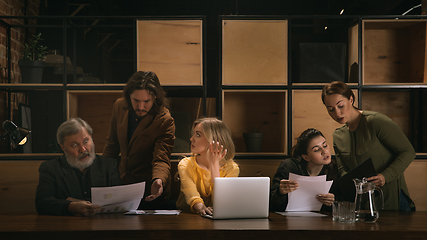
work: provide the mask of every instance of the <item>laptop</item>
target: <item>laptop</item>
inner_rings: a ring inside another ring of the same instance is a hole
[[[357,178],[361,179],[364,177],[368,178],[377,174],[375,169],[371,158],[369,158],[366,160],[334,182],[330,190],[330,191],[336,195],[341,196],[342,200],[354,202],[355,200],[356,190],[355,185],[353,179]]]
[[[270,177],[223,177],[223,178],[214,178],[213,203],[213,215],[202,215],[205,217],[213,219],[230,219],[253,218],[267,218],[269,214],[269,203],[270,181]]]

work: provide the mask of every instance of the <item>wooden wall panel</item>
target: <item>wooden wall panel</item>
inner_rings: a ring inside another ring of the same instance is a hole
[[[261,159],[253,160],[237,159],[239,160],[235,160],[235,161],[238,165],[240,169],[240,177],[270,177],[270,182],[272,182],[274,174],[276,173],[278,167],[281,162],[281,160],[275,160]]]
[[[410,120],[411,116],[410,114],[411,108],[410,91],[398,91],[376,92],[370,92],[362,91],[362,109],[367,110],[379,112],[386,115],[396,123],[406,135],[410,140],[411,136],[411,128],[413,123]]]
[[[34,213],[36,212],[35,205],[35,198],[36,188],[38,184],[38,168],[43,161],[0,161],[0,212],[29,212]]]
[[[202,98],[169,98],[170,104],[170,108],[171,114],[175,121],[176,129],[175,133],[176,137],[173,152],[184,153],[188,153],[191,151],[190,146],[191,131],[192,125],[195,120],[199,118],[206,117],[215,117],[215,111],[211,111],[215,108],[215,103],[214,99],[210,98],[207,99],[207,109],[206,116],[203,115],[203,103]]]
[[[69,101],[67,105],[68,107],[68,118],[75,117],[79,117],[86,121],[93,128],[93,138],[96,148],[96,152],[101,153],[105,144],[109,129],[113,105],[116,100],[122,95],[122,91],[69,91],[68,94]]]
[[[409,166],[404,173],[406,182],[408,187],[409,193],[416,206],[416,211],[427,211],[427,192],[426,188],[427,182],[427,160],[414,160]]]
[[[109,129],[113,105],[116,100],[122,96],[122,91],[118,91],[114,90],[110,91],[81,91],[77,90],[68,92],[68,118],[75,117],[79,117],[88,122],[93,129],[93,139],[96,146],[96,152],[101,153],[105,144]],[[190,151],[189,144],[191,124],[193,123],[196,118],[203,117],[203,103],[201,98],[169,98],[170,104],[170,110],[172,115],[175,119],[177,140],[173,152],[180,152],[187,153]],[[214,117],[215,101],[209,97],[208,102],[208,116]]]
[[[43,161],[9,161],[0,161],[0,212],[11,212],[18,213],[22,212],[29,213],[35,213],[35,193],[38,182],[38,168]],[[427,160],[414,160],[405,172],[405,177],[411,196],[415,203],[418,211],[427,211],[427,191],[424,190],[427,183]],[[239,165],[241,177],[269,177],[272,179],[279,165],[282,160],[273,160],[263,159],[255,160],[237,159],[236,162]],[[177,197],[179,193],[179,182],[174,180],[173,185],[173,196]],[[178,161],[172,161],[172,174],[175,175],[177,168]]]
[[[137,23],[137,71],[152,71],[157,74],[162,85],[203,85],[203,68],[202,64],[203,60],[202,41],[202,20],[139,20]]]
[[[293,100],[292,118],[293,116],[292,125],[292,137],[293,141],[292,145],[295,145],[297,137],[305,130],[309,128],[314,128],[322,132],[330,146],[331,154],[334,154],[333,145],[333,133],[335,129],[342,126],[342,125],[333,120],[329,115],[326,108],[323,103],[321,99],[321,90],[293,90]],[[355,92],[356,97],[358,92]]]
[[[260,130],[264,133],[263,144],[262,142],[261,152],[286,153],[287,133],[287,122],[286,91],[262,91],[243,90],[239,91],[223,91],[223,120],[232,133],[233,140],[236,146],[236,152],[246,152],[243,136],[243,132],[248,132],[249,126],[260,126]]]
[[[224,20],[223,23],[222,75],[223,85],[250,85],[287,84],[287,64],[288,52],[287,20]]]
[[[354,83],[358,83],[358,74],[359,76],[358,67],[358,56],[359,58],[358,49],[358,38],[359,34],[358,33],[358,29],[359,25],[357,23],[356,25],[349,28],[348,49],[348,75],[349,82]]]
[[[426,24],[425,20],[366,20],[363,24],[363,80],[364,84],[385,84],[408,83],[426,83],[424,75],[426,64]]]

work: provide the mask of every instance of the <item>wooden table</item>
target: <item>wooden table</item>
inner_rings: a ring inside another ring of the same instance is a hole
[[[324,239],[355,239],[359,240],[372,239],[427,239],[427,212],[402,213],[398,212],[381,212],[378,220],[375,224],[359,223],[341,223],[332,221],[331,217],[286,217],[271,212],[268,219],[213,220],[203,218],[195,214],[182,213],[176,216],[151,215],[98,214],[93,217],[59,216],[46,216],[34,214],[14,214],[6,213],[0,214],[0,239],[45,239],[71,239],[75,240],[84,239],[184,239],[234,239],[309,239],[313,240]]]

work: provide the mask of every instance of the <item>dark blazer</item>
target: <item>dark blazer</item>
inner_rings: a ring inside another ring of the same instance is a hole
[[[172,118],[168,109],[163,107],[159,113],[151,111],[140,121],[129,142],[127,137],[129,111],[126,102],[124,98],[120,98],[114,103],[109,132],[103,151],[102,155],[107,157],[120,158],[119,169],[123,184],[129,184],[146,181],[145,197],[151,194],[151,184],[153,180],[158,178],[162,180],[164,189],[163,198],[167,199],[170,191],[171,176],[170,171],[170,159],[175,137],[175,126],[174,119]]]
[[[70,215],[68,208],[70,201],[66,200],[69,196],[76,199],[83,199],[82,193],[75,169],[69,165],[64,155],[61,157],[43,162],[39,168],[39,182],[37,187],[35,201],[36,209],[39,214],[54,215]],[[90,169],[90,172],[92,187],[105,187],[121,185],[121,182],[117,166],[117,160],[97,155]]]

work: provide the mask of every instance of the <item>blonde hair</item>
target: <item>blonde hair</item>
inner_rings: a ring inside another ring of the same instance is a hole
[[[224,148],[228,150],[224,158],[225,161],[232,160],[235,155],[235,146],[232,139],[230,131],[224,123],[224,122],[216,118],[201,118],[194,121],[192,128],[192,132],[194,132],[194,128],[199,124],[202,126],[204,133],[209,143],[214,141],[220,143]]]

